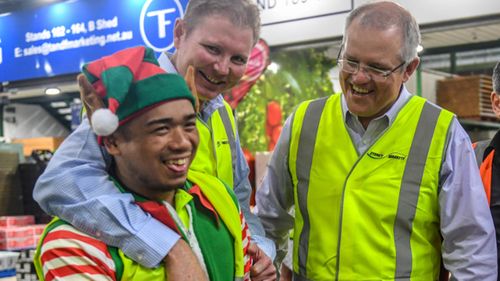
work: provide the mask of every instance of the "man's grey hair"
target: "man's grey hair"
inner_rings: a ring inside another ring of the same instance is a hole
[[[400,55],[402,60],[408,63],[416,57],[417,57],[417,48],[421,41],[421,37],[419,27],[411,13],[400,5],[390,1],[377,1],[364,4],[354,9],[347,17],[345,25],[343,43],[345,43],[347,34],[347,30],[354,20],[359,20],[359,22],[362,26],[374,28],[380,30],[385,30],[396,27],[402,30],[402,42],[403,44]]]
[[[493,71],[492,79],[493,85],[493,91],[495,91],[497,95],[500,95],[500,62],[498,62],[494,68]]]
[[[234,25],[251,29],[253,33],[253,43],[256,44],[260,36],[260,27],[261,23],[260,19],[259,10],[256,4],[250,0],[189,0],[184,17],[184,19],[187,29],[187,33],[188,35],[205,17],[214,15],[223,16],[230,20]]]

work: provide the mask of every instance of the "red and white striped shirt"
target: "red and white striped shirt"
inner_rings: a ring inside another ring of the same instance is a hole
[[[41,260],[43,267],[43,273],[46,281],[59,280],[93,280],[97,281],[104,280],[116,280],[115,268],[115,264],[109,252],[106,244],[99,240],[77,230],[73,226],[66,224],[57,226],[46,235],[41,248]]]

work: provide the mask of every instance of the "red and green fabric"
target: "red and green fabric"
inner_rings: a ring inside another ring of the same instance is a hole
[[[149,48],[141,46],[126,49],[92,62],[83,66],[82,71],[104,102],[107,108],[118,117],[119,123],[121,125],[130,120],[139,114],[154,107],[164,102],[177,99],[188,99],[194,106],[195,100],[183,78],[177,74],[167,73],[160,67],[155,57],[154,51]]]

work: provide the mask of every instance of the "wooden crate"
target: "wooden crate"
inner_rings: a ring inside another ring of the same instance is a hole
[[[11,141],[14,143],[19,143],[23,144],[23,151],[25,156],[30,156],[33,149],[45,149],[54,152],[62,142],[65,139],[62,137],[40,137],[38,138],[33,138],[15,139]]]
[[[492,109],[490,97],[492,90],[492,82],[491,77],[484,75],[476,75],[470,76],[455,77],[437,81],[436,96],[436,100],[438,105],[455,113],[458,117],[489,120],[495,119],[495,114]]]

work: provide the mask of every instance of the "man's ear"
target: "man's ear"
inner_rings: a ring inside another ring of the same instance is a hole
[[[177,50],[179,47],[179,45],[183,35],[185,35],[186,30],[185,27],[185,22],[181,19],[177,19],[174,26],[174,46]]]
[[[91,117],[93,113],[97,110],[105,107],[104,103],[93,87],[88,80],[84,74],[78,74],[77,78],[80,94],[80,98],[84,106],[89,122],[93,119]]]
[[[417,69],[420,62],[420,58],[416,57],[406,66],[406,67],[403,74],[403,81],[405,82],[409,81],[408,80],[411,76],[416,70]]]
[[[104,146],[109,154],[113,156],[120,155],[121,153],[119,145],[118,146],[119,140],[116,133],[106,137],[103,137],[102,141],[103,141]]]
[[[191,92],[195,99],[195,111],[199,113],[200,103],[199,98],[196,86],[195,79],[195,70],[193,66],[189,65],[184,78]]]
[[[496,116],[500,119],[500,93],[496,93],[494,90],[491,94],[491,100],[492,108]]]

